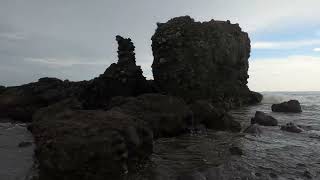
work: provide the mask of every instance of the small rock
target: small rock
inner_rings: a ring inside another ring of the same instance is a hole
[[[303,131],[301,128],[294,124],[295,123],[290,122],[290,123],[285,124],[287,125],[281,126],[281,130],[282,130],[295,133],[299,133]]]
[[[230,153],[233,155],[239,155],[239,156],[243,155],[243,150],[236,146],[232,146],[234,147],[229,148]]]
[[[32,142],[22,142],[18,144],[18,147],[23,148],[28,147],[32,145]]]
[[[265,114],[264,112],[258,111],[257,111],[254,118],[251,119],[251,124],[255,124],[256,123],[260,125],[267,126],[276,126],[278,125],[278,121],[273,117]]]

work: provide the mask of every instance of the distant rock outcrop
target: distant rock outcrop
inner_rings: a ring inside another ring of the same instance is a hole
[[[260,94],[252,92],[247,88],[248,70],[248,59],[250,55],[250,40],[247,33],[242,31],[238,24],[230,24],[230,22],[216,21],[212,20],[208,22],[196,22],[188,16],[172,18],[166,23],[158,23],[158,27],[152,39],[152,47],[154,58],[152,68],[155,81],[161,89],[172,95],[183,97],[186,101],[191,101],[199,99],[208,99],[215,103],[220,104],[228,108],[245,104],[252,104],[260,102],[262,98]]]
[[[64,81],[54,78],[41,78],[38,82],[30,83],[22,86],[10,87],[6,88],[4,92],[0,93],[0,118],[9,118],[13,120],[26,122],[30,122],[32,120],[32,116],[37,110],[41,108],[60,101],[70,97],[78,96],[83,88],[86,84],[86,81],[80,82],[74,82]]]
[[[302,112],[302,109],[300,104],[299,101],[295,100],[289,100],[291,101],[281,103],[279,104],[273,104],[272,107],[272,111],[275,112],[287,112],[298,113]]]
[[[109,66],[103,74],[96,78],[92,80],[82,95],[82,99],[84,100],[84,107],[88,109],[105,108],[112,97],[117,96],[136,96],[145,93],[151,93],[153,90],[151,86],[142,73],[141,67],[136,65],[134,49],[136,49],[132,42],[130,38],[126,39],[120,36],[117,36],[116,39],[118,43],[118,63],[114,63]]]
[[[251,124],[255,124],[256,123],[260,125],[267,126],[276,126],[278,125],[278,121],[274,118],[272,116],[268,115],[263,112],[259,111],[257,111],[254,118],[251,119]]]

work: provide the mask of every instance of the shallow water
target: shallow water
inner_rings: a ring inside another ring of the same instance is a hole
[[[289,122],[293,122],[303,127],[305,131],[299,134],[282,131],[279,127],[261,127],[263,132],[260,136],[253,136],[248,134],[238,133],[207,131],[209,132],[199,135],[186,135],[174,138],[160,139],[155,142],[154,154],[152,155],[151,160],[141,171],[138,175],[129,175],[129,179],[171,180],[176,179],[194,180],[239,179],[315,179],[320,179],[320,93],[314,92],[308,92],[304,93],[264,93],[264,100],[260,105],[247,107],[235,110],[231,112],[235,119],[242,123],[243,128],[249,125],[251,119],[257,110],[266,112],[279,120],[279,125],[283,125]],[[272,103],[277,103],[291,99],[296,99],[300,101],[302,105],[303,113],[299,114],[285,113],[275,113],[271,112],[271,107]],[[229,148],[233,146],[241,147],[245,155],[239,156],[230,155]]]

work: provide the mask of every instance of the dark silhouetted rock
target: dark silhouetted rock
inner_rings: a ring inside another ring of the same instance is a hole
[[[260,136],[262,133],[262,131],[259,125],[257,124],[251,124],[250,126],[246,128],[243,132],[246,133],[251,134],[256,136]]]
[[[299,101],[295,100],[289,100],[291,101],[281,103],[279,104],[273,104],[272,107],[272,111],[275,112],[287,112],[298,113],[302,112],[302,111]]]
[[[78,96],[80,93],[82,88],[86,85],[86,81],[80,82],[76,82],[62,81],[58,79],[54,78],[41,78],[38,82],[30,83],[25,85],[13,87],[8,87],[0,96],[0,118],[9,118],[18,121],[22,121],[27,122],[31,121],[33,113],[37,111],[38,109],[60,101],[70,97]]]
[[[243,155],[243,150],[236,146],[232,146],[234,147],[230,147],[229,150],[232,155],[236,155],[241,156]]]
[[[301,128],[294,124],[295,123],[289,122],[291,123],[287,123],[286,125],[281,126],[281,130],[282,130],[295,133],[299,133],[303,131]]]
[[[118,62],[110,65],[103,74],[91,81],[89,85],[84,92],[81,99],[84,101],[84,107],[87,109],[105,108],[108,104],[111,98],[117,96],[136,96],[145,93],[149,93],[154,92],[150,84],[143,75],[141,67],[136,65],[135,56],[134,50],[135,48],[130,38],[128,39],[122,38],[121,36],[117,36],[116,39],[118,43]]]
[[[215,103],[223,104],[228,108],[236,107],[246,104],[252,104],[260,102],[262,98],[260,94],[251,92],[247,86],[248,72],[248,60],[250,53],[250,41],[247,33],[242,32],[238,24],[232,24],[220,21],[200,22],[196,22],[188,16],[172,18],[166,23],[158,23],[158,27],[152,38],[152,47],[154,58],[152,69],[155,81],[163,91],[173,95],[183,97],[187,102],[200,99],[207,99]]]
[[[311,173],[307,170],[305,172],[304,170],[303,176],[309,179],[312,179],[313,177]]]
[[[80,110],[81,104],[76,99],[64,101],[40,110],[35,114],[32,124],[29,128],[35,137],[36,146],[35,155],[39,163],[40,176],[40,180],[73,179],[81,180],[94,179],[118,179],[128,171],[135,167],[138,162],[148,156],[152,153],[153,139],[152,130],[148,129],[148,126],[134,117],[117,110],[104,111],[102,110]]]
[[[271,116],[267,115],[263,112],[259,111],[257,111],[254,118],[251,119],[251,124],[255,124],[256,123],[260,125],[267,126],[276,126],[278,125],[278,121],[274,118]]]
[[[219,108],[215,108],[210,102],[202,100],[198,100],[190,105],[193,115],[194,124],[204,124],[207,128],[211,129],[220,130],[230,130],[234,132],[238,132],[241,130],[241,126],[239,122],[235,121],[232,116],[227,113],[224,109]]]

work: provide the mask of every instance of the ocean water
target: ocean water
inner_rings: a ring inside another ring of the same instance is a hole
[[[279,125],[283,125],[289,122],[294,122],[305,130],[299,134],[282,131],[279,127],[265,127],[261,126],[262,132],[261,136],[254,136],[249,134],[218,131],[208,131],[196,134],[187,134],[173,138],[162,138],[155,141],[154,148],[154,152],[149,161],[139,167],[140,171],[136,173],[129,172],[126,179],[131,180],[234,180],[238,179],[245,180],[260,180],[279,179],[285,180],[290,179],[294,180],[307,179],[311,179],[320,180],[320,92],[265,92],[263,101],[259,105],[240,108],[232,111],[231,113],[241,124],[244,130],[250,123],[250,120],[254,115],[256,111],[262,111],[273,116],[279,121]],[[23,141],[32,141],[32,136],[26,129],[25,125],[21,124],[0,123],[0,180],[24,180],[32,167],[33,146],[19,149],[18,144]],[[303,112],[298,114],[288,113],[277,113],[271,112],[271,104],[294,99],[295,99],[299,100],[302,106]],[[233,146],[236,146],[243,150],[243,156],[231,155],[228,149]]]

